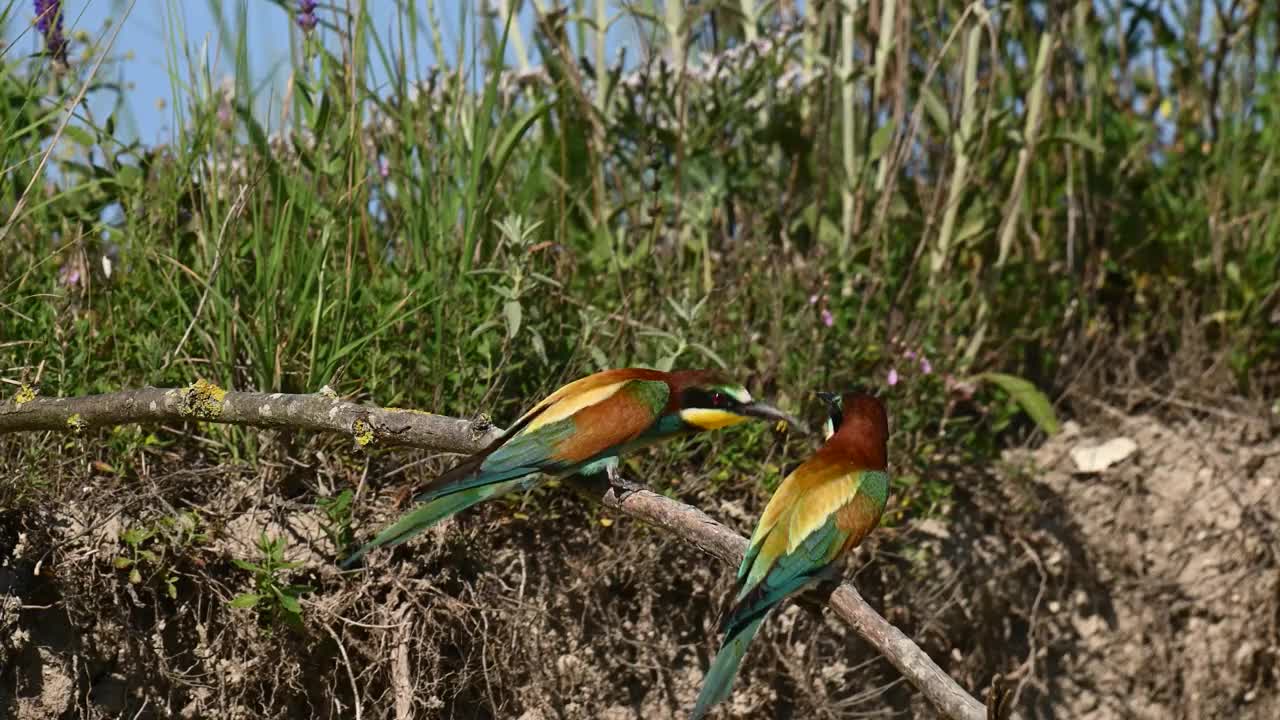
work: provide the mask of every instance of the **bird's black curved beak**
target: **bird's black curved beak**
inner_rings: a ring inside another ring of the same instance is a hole
[[[794,416],[764,402],[757,401],[741,405],[736,411],[742,415],[786,422],[790,426],[803,433],[809,433],[807,425]]]

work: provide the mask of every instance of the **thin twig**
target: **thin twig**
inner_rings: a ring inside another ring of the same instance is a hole
[[[362,705],[360,699],[360,690],[345,647],[338,635],[328,624],[323,627],[336,643],[341,656],[352,688],[355,713],[355,720],[361,720],[362,716]]]

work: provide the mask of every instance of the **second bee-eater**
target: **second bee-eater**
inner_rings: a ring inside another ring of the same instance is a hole
[[[616,474],[621,454],[680,435],[724,428],[755,418],[779,420],[800,426],[797,420],[769,404],[754,400],[745,387],[714,370],[692,370],[668,372],[638,368],[605,370],[565,385],[530,409],[488,447],[467,458],[429,484],[413,501],[422,503],[340,563],[343,568],[353,567],[366,553],[378,547],[398,545],[453,514],[482,501],[510,492],[530,488],[541,474],[555,476],[606,473],[613,484],[634,490]]]
[[[788,598],[810,585],[826,578],[842,553],[858,545],[878,523],[886,505],[889,486],[887,467],[888,418],[883,403],[871,394],[857,392],[838,395],[819,393],[830,408],[825,426],[826,442],[812,457],[786,476],[768,503],[752,537],[737,576],[737,591],[733,606],[722,622],[723,642],[708,671],[691,719],[701,719],[714,705],[727,698],[747,648],[768,613]]]

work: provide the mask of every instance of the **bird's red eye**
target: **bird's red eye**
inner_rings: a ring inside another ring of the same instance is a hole
[[[713,393],[711,398],[713,406],[718,407],[722,407],[727,404],[727,400],[725,394],[718,392]]]

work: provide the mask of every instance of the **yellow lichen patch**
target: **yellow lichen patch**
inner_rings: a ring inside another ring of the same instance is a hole
[[[179,400],[179,412],[182,416],[208,420],[218,418],[222,413],[224,400],[226,393],[222,388],[201,378],[183,390],[182,394]]]
[[[14,404],[20,406],[35,399],[39,391],[24,383],[20,386],[18,391],[14,398]]]
[[[74,413],[67,419],[66,423],[72,431],[78,433],[82,431],[87,427],[87,423],[79,413]]]
[[[328,385],[324,385],[321,389],[318,394],[324,397],[331,399],[337,399],[337,394],[335,390]]]
[[[366,447],[374,441],[375,437],[374,429],[370,423],[363,418],[357,418],[352,425],[352,432],[357,446],[362,447]]]

